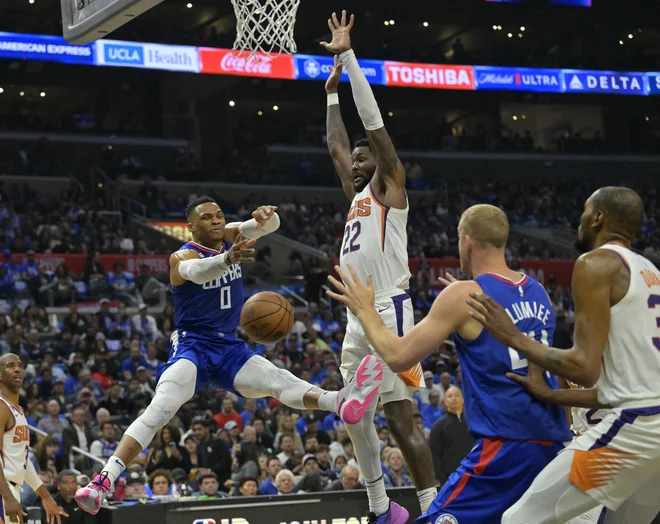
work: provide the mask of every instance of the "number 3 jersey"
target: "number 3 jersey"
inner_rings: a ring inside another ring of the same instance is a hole
[[[528,362],[516,351],[500,343],[484,328],[476,339],[469,341],[462,339],[458,334],[454,335],[461,371],[466,417],[470,431],[477,438],[489,437],[499,439],[549,441],[569,441],[571,436],[565,411],[562,406],[554,406],[535,400],[526,389],[507,378],[505,373],[510,372],[527,375]],[[536,281],[525,275],[516,283],[504,277],[490,272],[474,278],[483,291],[504,308],[520,331],[546,345],[552,344],[555,327],[555,315],[549,298],[544,288]],[[556,389],[558,385],[556,378],[545,373],[544,377],[549,386]]]
[[[174,301],[175,319],[176,329],[180,331],[188,331],[201,335],[216,336],[220,334],[234,338],[244,301],[241,265],[236,264],[231,266],[224,276],[201,285],[188,281],[179,286],[172,286]],[[231,248],[231,243],[225,241],[220,251],[208,248],[191,240],[179,249],[197,251],[200,258],[204,258],[222,255]]]
[[[354,197],[347,218],[340,254],[340,266],[348,274],[348,264],[352,264],[362,282],[366,282],[367,275],[372,275],[375,294],[397,288],[405,290],[409,287],[410,273],[408,263],[407,240],[407,227],[408,207],[401,209],[390,208],[379,202],[369,185]]]
[[[5,480],[13,482],[20,487],[24,482],[27,465],[29,444],[30,440],[28,422],[21,408],[16,406],[0,395],[0,400],[5,403],[13,417],[13,424],[10,429],[5,429],[2,444],[2,463]]]

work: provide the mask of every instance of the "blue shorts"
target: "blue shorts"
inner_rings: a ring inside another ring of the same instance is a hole
[[[426,513],[415,522],[435,524],[472,524],[499,523],[504,512],[519,500],[532,483],[535,477],[547,466],[564,447],[563,442],[516,441],[482,438],[463,460],[458,470],[452,474]]]
[[[195,388],[195,393],[207,385],[212,384],[222,389],[231,391],[238,394],[233,388],[234,379],[236,375],[244,365],[255,353],[247,347],[244,341],[223,334],[203,335],[177,329],[172,335],[170,342],[170,351],[167,363],[158,369],[158,379],[167,368],[180,359],[188,359],[197,366],[197,376]]]

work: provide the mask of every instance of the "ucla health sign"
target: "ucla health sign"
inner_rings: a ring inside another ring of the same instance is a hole
[[[538,69],[528,68],[494,67],[475,66],[474,71],[476,90],[507,90],[539,92],[552,92],[557,93],[562,91],[562,70],[558,69]]]
[[[335,61],[332,56],[321,56],[296,54],[294,57],[294,73],[296,79],[313,80],[325,81],[329,76]],[[375,85],[385,85],[384,62],[379,60],[364,60],[360,59],[359,64],[369,83]],[[346,70],[342,71],[341,81],[348,82],[349,80]]]
[[[94,44],[82,45],[70,45],[61,37],[10,33],[0,32],[0,58],[19,59],[27,59],[65,63],[94,65]]]
[[[119,41],[101,40],[96,43],[96,60],[98,65],[129,67],[198,73],[200,73],[198,48],[187,46],[177,46],[141,43],[130,43]]]
[[[563,70],[565,90],[568,93],[596,93],[611,94],[634,95],[648,95],[646,73],[619,72],[597,71],[567,70]]]

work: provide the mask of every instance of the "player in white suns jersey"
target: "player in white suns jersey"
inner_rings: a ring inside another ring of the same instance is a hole
[[[3,522],[7,524],[22,522],[27,513],[23,512],[20,501],[20,489],[25,481],[41,498],[48,517],[48,522],[61,522],[60,515],[68,517],[62,508],[58,506],[41,480],[28,456],[30,437],[28,423],[22,409],[18,404],[20,391],[24,377],[24,369],[22,361],[17,355],[9,353],[0,357],[0,425],[3,435],[1,445],[2,466],[0,470],[0,506]]]
[[[544,469],[521,499],[505,513],[501,524],[561,524],[602,504],[606,507],[604,524],[649,524],[660,511],[658,488],[660,481],[660,271],[650,262],[630,249],[631,240],[637,235],[644,218],[644,203],[634,191],[620,187],[605,187],[597,191],[587,200],[580,224],[576,247],[586,253],[576,261],[572,283],[576,311],[573,349],[565,350],[545,347],[520,334],[502,308],[487,296],[473,296],[474,315],[494,336],[529,360],[566,379],[591,389],[556,391],[550,400],[556,403],[602,410],[602,420],[582,433]]]
[[[328,22],[333,35],[332,43],[322,43],[335,57],[335,67],[326,85],[328,96],[327,119],[327,138],[329,150],[347,196],[351,201],[340,252],[340,263],[343,268],[350,262],[363,280],[371,274],[376,294],[376,305],[385,325],[395,333],[402,335],[414,326],[413,309],[410,296],[406,293],[411,275],[408,267],[407,234],[408,203],[405,190],[405,172],[383,122],[376,100],[351,48],[349,32],[353,24],[353,16],[348,23],[344,11],[340,21],[334,13]],[[422,512],[426,511],[436,494],[431,455],[423,434],[413,422],[411,401],[414,391],[424,385],[421,366],[417,365],[405,373],[395,374],[383,361],[383,380],[380,392],[389,429],[399,445],[417,490]],[[360,424],[347,427],[367,489],[370,523],[402,524],[408,522],[408,512],[397,504],[389,501],[385,491],[381,466],[379,440],[371,417],[365,416]],[[347,328],[342,349],[341,373],[346,383],[354,377],[359,363],[366,355],[375,354],[357,318],[349,310]],[[367,134],[367,139],[358,141],[352,151],[340,112],[337,89],[343,68],[348,73],[355,103]]]

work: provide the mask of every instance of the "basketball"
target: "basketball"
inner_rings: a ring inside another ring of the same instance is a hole
[[[291,330],[294,322],[294,317],[291,305],[283,296],[273,292],[266,291],[255,294],[246,301],[241,312],[240,324],[252,341],[265,344],[273,344],[285,338]]]

